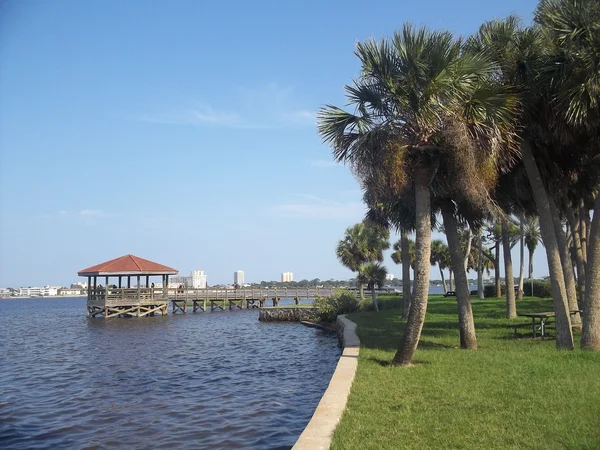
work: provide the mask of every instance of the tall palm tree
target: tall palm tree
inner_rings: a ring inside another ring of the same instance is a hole
[[[536,134],[540,128],[541,117],[539,110],[546,105],[553,103],[550,98],[545,98],[538,82],[539,78],[534,70],[542,59],[543,47],[541,41],[543,34],[537,26],[527,29],[521,27],[518,18],[511,16],[506,19],[487,22],[481,26],[478,33],[470,39],[470,44],[474,50],[485,52],[500,63],[496,76],[505,86],[514,89],[519,98],[519,122],[526,125],[520,127],[519,132],[521,155],[540,219],[542,235],[545,243],[552,288],[552,294],[556,320],[557,348],[573,349],[573,340],[562,267],[560,255],[549,204],[550,199],[543,179],[535,152],[539,141]]]
[[[535,14],[535,21],[543,28],[546,47],[550,53],[541,80],[550,92],[554,101],[549,104],[553,126],[550,130],[552,141],[561,144],[566,142],[577,145],[579,151],[570,159],[585,160],[587,156],[597,160],[600,129],[600,40],[600,3],[596,0],[541,0]],[[587,256],[586,281],[581,348],[600,351],[600,214],[594,214],[587,244]],[[540,222],[547,254],[550,246],[544,234],[545,217],[540,214]],[[600,210],[600,196],[596,195],[594,211]],[[570,153],[570,146],[560,145],[562,153]],[[599,181],[597,172],[593,184],[597,191]],[[553,222],[555,229],[559,226],[555,212]],[[558,312],[557,314],[557,340],[558,338]],[[564,247],[564,241],[559,244]]]
[[[362,222],[346,229],[344,240],[339,241],[336,251],[336,254],[341,263],[350,270],[360,274],[360,269],[365,263],[377,261],[383,262],[383,251],[389,248],[389,233],[378,227],[372,226]],[[357,276],[357,281],[361,299],[364,298],[363,284]]]
[[[379,311],[377,299],[376,286],[380,288],[385,282],[387,271],[385,267],[378,263],[374,262],[370,262],[361,266],[358,277],[360,283],[367,284],[367,288],[371,290],[372,301],[375,311]]]

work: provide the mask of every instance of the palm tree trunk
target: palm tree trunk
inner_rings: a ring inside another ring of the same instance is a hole
[[[375,311],[379,311],[377,298],[377,294],[375,289],[375,285],[374,284],[371,288],[372,301]]]
[[[532,282],[533,278],[533,258],[534,252],[533,250],[529,250],[529,274],[528,272],[529,277],[528,277],[530,282]],[[534,293],[533,292],[533,286],[532,289],[531,295],[533,298]]]
[[[580,234],[580,223],[577,219],[573,207],[569,204],[568,200],[565,200],[565,208],[567,219],[571,227],[576,264],[577,272],[577,282],[580,306],[583,306],[585,299],[586,271],[583,257],[582,244]]]
[[[517,300],[522,300],[524,292],[523,290],[524,286],[524,264],[525,266],[524,257],[524,228],[523,219],[521,219],[520,228],[520,265],[519,280],[518,295]]]
[[[429,284],[431,244],[431,225],[430,170],[422,163],[415,168],[415,201],[416,211],[415,268],[414,293],[407,321],[399,348],[393,359],[393,365],[410,366],[419,341],[425,318],[427,308]]]
[[[477,343],[468,283],[458,230],[457,223],[454,214],[453,208],[450,204],[444,203],[441,208],[444,226],[451,258],[451,262],[454,269],[456,281],[456,293],[458,305],[459,326],[460,336],[460,344],[462,349],[477,349]]]
[[[565,287],[569,309],[571,311],[578,311],[577,292],[574,276],[573,268],[566,237],[560,217],[553,198],[549,196],[548,201],[552,216],[554,229],[560,254],[561,263],[565,282]],[[571,326],[581,329],[581,318],[578,313],[571,317]]]
[[[529,143],[525,141],[521,144],[522,156],[527,175],[531,186],[534,199],[540,220],[540,229],[546,250],[555,316],[556,336],[556,347],[562,349],[573,349],[574,345],[565,287],[559,250],[553,225],[552,216],[548,202],[548,196]]]
[[[588,255],[586,294],[586,300],[584,303],[583,324],[581,340],[581,348],[589,350],[600,351],[600,195],[597,195],[595,203],[593,219],[590,228],[590,233]]]
[[[403,305],[402,316],[407,317],[409,313],[412,298],[411,293],[410,268],[409,240],[406,231],[401,230],[401,255],[402,261]]]
[[[449,270],[449,290],[451,291],[455,291],[454,281],[453,276],[453,271],[451,267]]]
[[[448,290],[447,289],[445,278],[442,268],[438,261],[438,266],[440,273],[441,278],[444,292],[444,294],[446,294]]]
[[[470,229],[470,225],[468,231],[468,236],[466,249],[464,257],[464,270],[467,271],[468,269],[469,258],[471,250],[472,243],[472,239],[473,237],[471,227]]]
[[[479,230],[478,235],[478,249],[479,247],[478,254],[477,275],[478,297],[480,300],[485,298],[484,294],[483,273],[483,265],[482,236],[482,232],[483,231]]]
[[[496,293],[496,297],[499,297],[498,298],[502,297],[500,277],[500,247],[499,242],[496,242],[495,252],[494,271],[495,279]]]
[[[361,302],[362,301],[364,301],[364,286],[362,282],[358,281],[358,285],[360,297]]]
[[[508,231],[508,221],[504,217],[501,222],[501,230],[503,250],[505,273],[505,278],[506,314],[507,318],[513,318],[517,317],[515,296],[514,287],[514,278],[511,252],[510,245],[510,239]]]
[[[587,213],[583,200],[581,200],[579,209],[580,233],[580,237],[584,264],[587,270],[588,256],[588,221],[586,221],[586,217]]]

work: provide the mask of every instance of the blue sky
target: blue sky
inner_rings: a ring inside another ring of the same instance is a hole
[[[130,252],[179,269],[184,275],[195,269],[206,270],[210,284],[231,282],[234,270],[244,269],[247,281],[276,280],[283,271],[293,271],[295,278],[347,278],[352,275],[336,261],[334,250],[346,227],[363,219],[360,188],[346,167],[333,164],[331,153],[316,134],[315,111],[325,104],[346,105],[343,89],[358,73],[359,65],[353,53],[356,42],[373,37],[387,37],[406,21],[454,31],[458,36],[473,33],[482,21],[516,13],[529,23],[536,4],[533,0],[480,1],[291,1],[220,2],[198,1],[4,1],[0,7],[0,286],[71,284],[80,269]],[[535,275],[548,273],[542,249],[535,258]],[[387,258],[388,271],[400,275],[401,269]]]

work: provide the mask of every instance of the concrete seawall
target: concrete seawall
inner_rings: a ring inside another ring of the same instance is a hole
[[[315,308],[281,307],[276,307],[270,308],[264,307],[259,309],[259,321],[283,321],[298,322],[308,320],[314,320]]]
[[[330,382],[310,421],[294,446],[292,450],[322,450],[329,449],[335,429],[344,411],[357,368],[360,345],[360,341],[356,333],[356,324],[348,319],[343,314],[337,317],[337,326],[338,338],[344,349]]]

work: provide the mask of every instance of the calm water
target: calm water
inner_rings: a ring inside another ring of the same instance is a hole
[[[296,324],[258,322],[258,311],[232,311],[134,319],[86,319],[85,298],[0,300],[0,448],[22,449],[103,448],[162,448],[169,449],[236,448],[271,449],[291,447],[309,420],[332,375],[340,353],[335,336]]]

